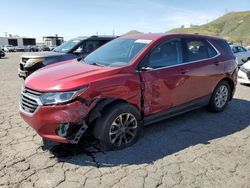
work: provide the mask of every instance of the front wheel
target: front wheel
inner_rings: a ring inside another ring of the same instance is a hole
[[[100,141],[101,148],[105,150],[118,150],[133,145],[137,140],[140,134],[141,130],[140,118],[140,114],[137,109],[133,106],[125,103],[119,103],[107,109],[105,113],[97,120],[95,128],[94,134]]]
[[[224,110],[228,104],[228,102],[230,98],[231,93],[231,89],[229,83],[227,81],[223,81],[219,83],[215,89],[210,100],[209,109],[213,112],[220,112]]]

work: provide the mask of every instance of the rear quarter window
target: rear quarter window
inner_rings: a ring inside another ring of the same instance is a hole
[[[202,60],[214,57],[219,54],[218,53],[210,43],[206,40],[202,39],[198,39],[186,38],[183,43],[184,61],[185,62],[199,61]]]
[[[216,39],[218,40],[213,40],[213,41],[218,47],[222,53],[233,58],[234,56],[234,55],[231,48],[226,40],[220,39]]]

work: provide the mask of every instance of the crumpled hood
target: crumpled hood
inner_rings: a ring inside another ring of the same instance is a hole
[[[25,87],[35,90],[43,92],[56,91],[68,91],[77,89],[87,85],[93,81],[119,72],[119,68],[105,67],[96,66],[92,65],[85,64],[80,61],[79,63],[76,59],[67,61],[48,66],[37,71],[30,75],[25,81]]]
[[[65,55],[65,53],[60,53],[52,51],[48,52],[39,52],[25,53],[23,56],[22,54],[22,58],[43,58],[52,57]]]

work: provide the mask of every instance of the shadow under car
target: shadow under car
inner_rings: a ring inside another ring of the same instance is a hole
[[[171,118],[149,126],[145,127],[143,135],[136,144],[128,148],[122,150],[105,152],[101,151],[98,146],[98,141],[94,139],[86,140],[77,145],[60,144],[49,147],[49,145],[44,148],[49,149],[51,153],[61,161],[78,165],[88,165],[100,167],[137,164],[150,163],[169,155],[176,153],[186,148],[200,144],[210,144],[211,140],[224,137],[233,134],[246,128],[250,125],[250,118],[244,118],[246,117],[250,117],[249,107],[250,105],[250,101],[239,99],[233,99],[229,104],[225,111],[221,113],[209,113],[205,108],[193,111]]]

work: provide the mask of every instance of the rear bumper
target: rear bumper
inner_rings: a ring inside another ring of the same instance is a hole
[[[77,126],[76,128],[81,127],[78,125],[81,125],[86,117],[89,111],[89,107],[78,101],[76,101],[71,103],[63,105],[43,106],[39,106],[37,110],[32,114],[27,113],[24,111],[20,109],[20,113],[22,117],[31,127],[35,129],[38,134],[43,138],[47,140],[63,143],[69,143],[69,136],[62,137],[57,134],[57,130],[61,124],[65,123],[69,123],[71,127],[72,126]]]

